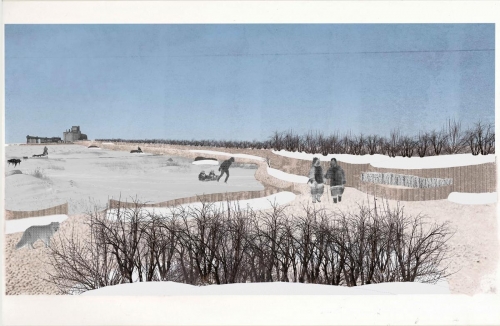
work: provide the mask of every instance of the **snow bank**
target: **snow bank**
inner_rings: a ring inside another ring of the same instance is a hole
[[[200,160],[198,161],[193,161],[192,164],[197,165],[219,165],[219,162],[214,160]]]
[[[261,157],[252,155],[244,154],[236,154],[223,152],[207,150],[190,150],[188,151],[193,152],[207,154],[220,155],[225,156],[239,158],[243,158],[256,160],[261,161],[265,161],[265,159]]]
[[[279,192],[279,193],[264,197],[252,199],[235,201],[230,201],[229,205],[239,204],[240,208],[250,208],[254,210],[261,210],[270,209],[274,203],[281,205],[287,204],[295,199],[296,195],[291,192]],[[161,214],[168,215],[175,207],[143,207],[142,212],[146,218],[150,214]],[[196,202],[194,203],[179,205],[179,208],[188,209],[202,209],[202,202]],[[219,208],[224,211],[227,210],[228,202],[223,201],[213,203],[215,208]],[[108,218],[113,219],[116,215],[116,209],[112,209],[107,211]]]
[[[448,200],[455,203],[470,205],[480,205],[496,203],[497,201],[497,192],[487,193],[465,193],[453,192],[448,195]]]
[[[310,154],[302,152],[289,152],[282,150],[280,151],[273,151],[274,154],[292,158],[312,161],[313,157],[317,157],[322,161],[329,161],[335,157],[338,161],[353,164],[370,164],[374,167],[384,168],[405,169],[419,169],[442,168],[475,165],[495,162],[495,154],[473,156],[472,154],[462,154],[446,155],[423,157],[424,158],[416,157],[408,158],[399,156],[392,158],[381,154],[368,155],[330,154],[324,156],[321,154]]]
[[[406,158],[400,157],[390,158],[386,160],[372,163],[371,165],[375,167],[385,168],[408,169],[421,169],[442,168],[475,165],[495,162],[495,154],[473,156],[472,154],[455,154],[453,155],[445,155],[425,157],[423,158],[418,157]]]
[[[108,142],[103,142],[102,145],[114,145],[114,143]]]
[[[47,225],[53,222],[62,222],[68,218],[68,216],[64,214],[59,214],[57,215],[52,215],[40,217],[25,218],[23,219],[9,220],[5,221],[5,234],[11,234],[20,232],[24,232],[28,228],[32,226]]]
[[[128,296],[132,295],[137,296],[145,295],[150,296],[173,296],[196,295],[378,295],[433,294],[450,294],[448,287],[441,285],[436,285],[412,282],[396,283],[383,283],[352,287],[326,285],[282,282],[254,283],[244,283],[217,285],[197,286],[172,282],[137,282],[104,287],[99,289],[85,292],[81,295],[96,296]]]
[[[369,164],[381,160],[385,160],[389,158],[388,156],[378,154],[370,155],[364,155],[360,156],[347,154],[328,154],[326,157],[321,154],[313,154],[302,152],[290,152],[283,150],[280,151],[272,151],[274,154],[292,158],[305,160],[312,161],[314,157],[318,157],[322,161],[331,161],[332,158],[336,158],[338,162],[339,161],[352,164]]]
[[[292,174],[291,174],[275,169],[267,167],[267,173],[272,176],[281,180],[297,183],[307,183],[309,179],[308,177]]]

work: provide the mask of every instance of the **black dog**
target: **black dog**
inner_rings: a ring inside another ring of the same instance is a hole
[[[10,159],[7,161],[9,165],[12,164],[16,165],[15,166],[16,168],[17,164],[20,164],[21,162],[21,160],[19,159]]]

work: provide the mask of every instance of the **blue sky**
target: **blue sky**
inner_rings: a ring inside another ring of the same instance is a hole
[[[299,133],[316,130],[328,133],[335,131],[387,135],[392,127],[398,127],[410,134],[441,127],[449,117],[461,120],[465,125],[480,120],[494,123],[494,24],[295,24],[291,25],[254,24],[250,25],[5,25],[6,143],[26,142],[26,135],[59,136],[73,125],[78,125],[91,138],[129,138],[265,140],[276,130],[293,130]]]

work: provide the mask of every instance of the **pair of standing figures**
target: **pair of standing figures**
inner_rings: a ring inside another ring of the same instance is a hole
[[[331,195],[334,203],[340,202],[345,188],[346,179],[345,178],[345,174],[335,158],[331,158],[330,166],[326,173],[323,176],[323,170],[319,158],[315,157],[313,160],[309,175],[309,179],[308,183],[311,189],[312,200],[314,204],[316,201],[321,202],[320,197],[323,196],[325,179],[329,182]]]

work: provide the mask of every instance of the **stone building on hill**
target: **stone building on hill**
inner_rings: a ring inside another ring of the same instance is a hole
[[[80,126],[73,126],[71,127],[73,128],[69,129],[63,133],[63,138],[64,142],[72,142],[80,140],[87,140],[87,135],[80,132]]]
[[[27,144],[32,144],[51,143],[59,143],[62,141],[60,137],[42,137],[26,135],[27,140]]]

